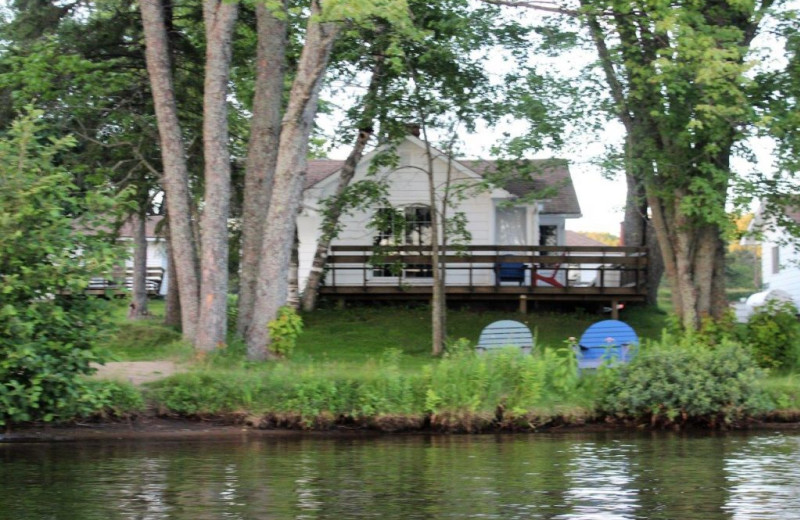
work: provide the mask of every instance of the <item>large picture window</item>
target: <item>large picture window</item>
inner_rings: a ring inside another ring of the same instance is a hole
[[[377,247],[400,246],[426,246],[431,244],[431,236],[432,214],[430,207],[422,205],[412,205],[399,210],[394,208],[379,208],[375,217],[377,232],[372,243]],[[433,276],[430,264],[413,264],[402,266],[398,266],[390,264],[382,264],[374,268],[373,273],[374,277],[383,277],[398,276],[401,270],[404,277],[411,278],[428,278]]]

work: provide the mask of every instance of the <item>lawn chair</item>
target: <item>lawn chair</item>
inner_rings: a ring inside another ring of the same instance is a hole
[[[529,328],[522,323],[511,320],[502,320],[492,323],[485,327],[482,331],[476,348],[478,352],[483,353],[493,351],[507,347],[517,347],[521,349],[523,353],[528,354],[532,351],[534,341]]]
[[[558,279],[561,263],[556,264],[551,264],[543,269],[534,269],[532,273],[532,284],[535,286],[547,286],[563,288],[564,284]]]
[[[627,324],[618,320],[604,320],[591,325],[582,335],[576,349],[579,369],[595,369],[605,363],[611,364],[626,363],[632,359],[636,352],[639,341],[635,331]]]
[[[508,261],[506,260],[514,257],[509,256],[503,258],[503,260],[495,264],[495,277],[496,285],[499,285],[503,282],[516,282],[521,286],[525,280],[525,275],[526,265],[524,262]]]

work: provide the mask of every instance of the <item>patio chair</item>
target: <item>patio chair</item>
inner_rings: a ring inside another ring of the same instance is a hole
[[[579,369],[595,369],[605,363],[611,364],[626,363],[632,359],[636,352],[639,342],[637,334],[628,324],[618,320],[605,320],[592,324],[582,335],[576,348]]]
[[[535,286],[544,286],[544,285],[561,288],[565,286],[558,278],[561,265],[560,263],[556,264],[549,264],[545,269],[534,269],[532,272],[532,284]]]
[[[532,351],[534,340],[529,328],[522,323],[512,320],[501,320],[492,323],[484,328],[482,331],[476,348],[478,352],[483,353],[493,351],[507,347],[519,347],[523,353],[528,354]]]
[[[503,282],[516,282],[521,286],[525,280],[525,271],[527,267],[524,262],[510,261],[508,260],[515,258],[512,256],[506,256],[508,257],[503,257],[501,261],[495,264],[495,277],[496,285],[499,285]]]

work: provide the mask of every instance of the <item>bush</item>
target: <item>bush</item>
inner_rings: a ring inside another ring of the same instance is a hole
[[[750,317],[746,330],[746,341],[749,345],[756,360],[761,367],[768,368],[792,368],[797,366],[800,359],[800,323],[797,318],[797,310],[793,303],[773,300],[762,307]]]
[[[289,306],[283,306],[279,309],[277,318],[269,322],[268,326],[271,342],[269,346],[271,351],[281,356],[286,356],[290,355],[296,346],[297,340],[303,329],[303,321],[295,309]]]
[[[82,376],[91,372],[90,362],[97,360],[92,347],[107,314],[106,306],[99,299],[82,297],[91,277],[109,273],[117,260],[116,251],[106,236],[94,230],[109,228],[107,218],[115,201],[98,189],[83,193],[72,183],[70,174],[58,165],[60,156],[75,142],[70,137],[45,139],[41,111],[31,111],[15,123],[6,137],[0,141],[0,424],[37,420],[52,421],[89,413],[97,407],[99,398],[87,385]]]
[[[712,349],[690,337],[678,340],[666,336],[661,342],[643,349],[635,359],[628,364],[601,374],[603,381],[598,405],[601,412],[627,419],[645,420],[653,424],[682,424],[696,422],[714,425],[741,420],[765,410],[766,402],[758,384],[762,372],[745,347],[726,341]]]

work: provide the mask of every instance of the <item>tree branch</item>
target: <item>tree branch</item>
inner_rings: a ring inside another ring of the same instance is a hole
[[[498,6],[515,7],[521,7],[546,12],[565,15],[574,17],[578,17],[580,13],[578,11],[557,6],[551,2],[543,1],[542,2],[529,0],[483,0],[485,3]]]

